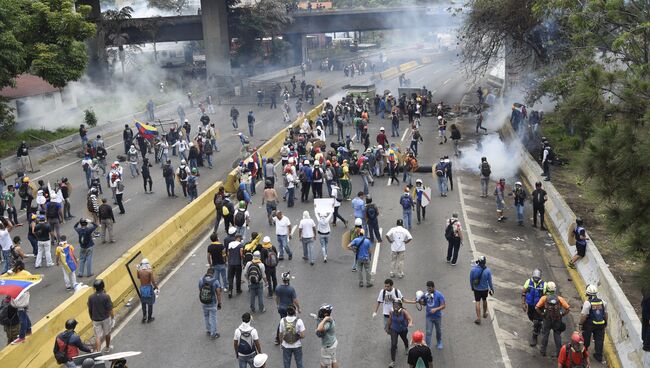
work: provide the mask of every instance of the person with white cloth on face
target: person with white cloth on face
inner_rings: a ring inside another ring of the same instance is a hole
[[[333,211],[319,212],[317,207],[315,210],[315,215],[318,222],[317,226],[317,230],[321,247],[323,258],[323,262],[327,264],[327,251],[330,233],[331,232],[330,223],[333,217]]]

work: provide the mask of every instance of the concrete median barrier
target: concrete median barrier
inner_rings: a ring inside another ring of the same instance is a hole
[[[580,294],[584,297],[587,283],[598,285],[599,297],[603,298],[608,304],[608,323],[605,344],[605,354],[609,367],[650,367],[650,353],[642,351],[641,321],[593,242],[589,240],[588,249],[584,258],[577,265],[577,270],[568,269],[570,275]],[[569,260],[576,252],[575,245],[569,242],[568,233],[574,229],[576,216],[560,194],[551,182],[543,182],[548,198],[545,208],[548,227],[565,262]],[[540,175],[542,169],[515,136],[512,128],[507,122],[501,130],[504,140],[510,143],[515,147],[520,163],[520,174],[530,189],[534,183],[542,179]]]
[[[400,65],[399,67],[399,71],[403,73],[408,72],[414,69],[418,66],[418,62],[416,61],[411,61]]]
[[[380,73],[379,72],[380,79],[384,80],[389,79],[396,77],[399,73],[399,71],[397,67],[391,67]]]

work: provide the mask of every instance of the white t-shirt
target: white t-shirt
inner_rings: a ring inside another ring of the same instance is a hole
[[[313,220],[311,219],[302,219],[300,222],[299,227],[302,231],[302,238],[312,238],[315,236],[313,228],[316,226]]]
[[[288,184],[287,188],[294,188],[295,186],[295,180],[296,180],[294,175],[290,173],[288,173],[287,172],[286,177]]]
[[[383,288],[379,293],[377,300],[378,303],[383,303],[383,315],[388,316],[393,310],[393,301],[397,298],[402,298],[402,293],[397,289],[394,286],[391,291],[386,291]]]
[[[290,323],[297,319],[296,326],[296,333],[300,333],[305,331],[305,326],[302,320],[295,316],[287,316],[281,320],[279,330],[284,333],[285,326],[284,323],[286,319]],[[301,338],[297,340],[294,344],[289,344],[283,340],[281,345],[286,348],[297,348],[302,346]]]
[[[288,217],[287,216],[283,216],[281,220],[276,217],[273,218],[275,223],[276,235],[289,235],[291,223]]]
[[[391,252],[400,252],[405,251],[406,247],[406,241],[411,240],[412,236],[408,230],[401,226],[397,226],[390,229],[386,235],[388,237],[392,239],[391,248]]]
[[[9,233],[10,232],[5,229],[6,230],[0,230],[0,244],[2,251],[6,251],[10,250],[12,245],[13,245],[13,242]]]

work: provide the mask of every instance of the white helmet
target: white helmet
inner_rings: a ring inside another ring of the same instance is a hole
[[[309,160],[305,159],[307,160],[304,160],[303,164],[305,165],[309,165],[310,164]]]
[[[385,131],[385,128],[384,127],[380,127],[380,131]]]
[[[181,165],[185,165],[186,164],[186,160],[184,159],[181,160]]]
[[[522,183],[519,181],[518,181],[514,183],[516,184],[514,185],[518,186],[522,186]]]
[[[546,283],[546,290],[549,292],[555,292],[556,290],[556,284],[552,281],[550,281]]]
[[[442,116],[438,116],[437,118],[438,120],[442,120]]]
[[[423,183],[421,179],[417,179],[416,181],[416,185],[418,183],[422,184]]]
[[[586,294],[589,296],[593,296],[597,295],[598,291],[598,290],[597,286],[593,284],[589,284],[586,289]]]
[[[424,296],[424,292],[420,290],[417,290],[415,296],[415,300],[417,301],[421,300]]]
[[[354,224],[356,226],[362,226],[363,224],[362,219],[360,218],[356,218]]]

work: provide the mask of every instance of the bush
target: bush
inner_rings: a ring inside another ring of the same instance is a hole
[[[97,120],[95,112],[91,109],[88,109],[84,110],[84,121],[85,125],[91,127],[95,127],[97,124]]]

